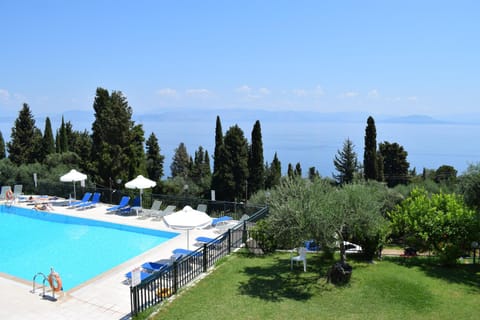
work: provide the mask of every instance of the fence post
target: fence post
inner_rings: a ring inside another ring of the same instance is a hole
[[[178,263],[176,260],[173,264],[173,273],[174,278],[173,283],[173,292],[176,293],[177,293],[178,287]]]
[[[247,240],[248,240],[247,235],[247,222],[245,221],[243,222],[242,239],[242,243],[245,244],[246,244]]]
[[[207,262],[208,264],[207,255],[207,246],[206,242],[203,246],[203,272],[207,272]]]
[[[137,292],[136,287],[130,287],[131,303],[131,312],[132,316],[134,316],[138,314],[138,296]]]
[[[228,245],[228,254],[232,253],[231,252],[231,242],[232,244],[231,237],[231,229],[228,229],[227,233],[228,233],[227,243]]]

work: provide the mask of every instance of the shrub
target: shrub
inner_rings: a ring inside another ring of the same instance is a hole
[[[268,223],[264,220],[259,220],[251,231],[252,238],[256,241],[258,245],[263,251],[266,254],[275,252],[278,246],[278,244],[275,238],[275,235],[270,228]]]

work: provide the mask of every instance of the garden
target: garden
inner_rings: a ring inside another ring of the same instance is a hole
[[[256,256],[244,251],[225,258],[208,276],[193,286],[184,290],[175,298],[139,317],[155,319],[407,319],[477,319],[480,315],[480,304],[478,299],[480,292],[480,266],[471,264],[458,265],[454,267],[441,266],[436,258],[418,257],[407,259],[396,257],[385,257],[380,261],[369,263],[353,257],[348,260],[354,269],[350,283],[338,286],[327,282],[326,274],[335,259],[326,258],[320,253],[309,253],[307,260],[307,272],[299,265],[290,270],[290,253],[277,253],[269,255]]]

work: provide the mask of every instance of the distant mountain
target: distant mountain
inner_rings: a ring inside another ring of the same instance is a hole
[[[230,122],[239,121],[254,121],[259,120],[262,122],[321,122],[366,122],[369,114],[363,113],[349,113],[345,112],[331,113],[327,113],[308,111],[288,111],[282,110],[278,111],[259,109],[255,110],[251,109],[205,109],[201,110],[192,108],[188,109],[166,110],[153,113],[143,114],[133,114],[134,120],[141,121],[214,121],[218,115],[224,121]]]
[[[238,109],[220,108],[201,109],[193,108],[163,108],[147,113],[139,113],[134,110],[132,119],[138,124],[152,124],[169,122],[194,123],[214,123],[218,114],[224,124],[240,123],[254,123],[257,119],[263,123],[313,123],[317,122],[332,123],[361,123],[365,124],[370,114],[365,112],[323,112],[299,110],[299,111],[284,110],[248,109]],[[386,114],[380,115],[372,115],[377,123],[420,124],[463,124],[476,125],[480,124],[480,113],[469,114],[447,115],[435,118],[427,115],[394,116]],[[50,118],[54,129],[59,127],[63,116],[66,122],[71,121],[75,130],[85,130],[90,131],[92,123],[95,119],[93,110],[71,110],[55,114],[35,114],[36,125],[43,129],[46,116]],[[0,120],[0,129],[5,137],[10,134],[11,127],[14,123],[16,115],[1,115]]]
[[[408,115],[410,116],[394,117],[385,119],[381,122],[388,123],[406,123],[419,124],[423,123],[428,124],[443,124],[447,123],[447,121],[439,120],[429,116],[423,115]]]

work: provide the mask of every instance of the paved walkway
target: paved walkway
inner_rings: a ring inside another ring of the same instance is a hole
[[[136,257],[65,293],[55,302],[43,299],[41,295],[42,290],[32,293],[32,283],[0,273],[0,319],[17,319],[28,320],[47,319],[51,320],[64,319],[129,319],[130,303],[129,286],[124,283],[124,274],[139,266],[146,261],[156,261],[170,258],[173,248],[185,248],[187,244],[187,231],[169,229],[162,221],[153,221],[149,219],[139,219],[134,216],[120,216],[106,213],[106,205],[102,204],[94,208],[85,210],[75,210],[62,207],[54,207],[54,211],[62,214],[141,227],[178,232],[180,235]],[[193,248],[192,240],[198,236],[217,237],[212,229],[190,230],[190,248]]]

